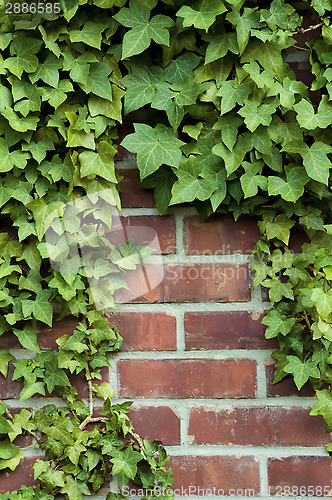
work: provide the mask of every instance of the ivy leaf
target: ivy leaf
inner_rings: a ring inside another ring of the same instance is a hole
[[[215,190],[215,186],[210,179],[206,179],[202,178],[201,167],[197,158],[191,156],[180,166],[176,172],[178,179],[174,184],[172,188],[172,197],[169,205],[195,200],[194,199],[204,200],[209,198]]]
[[[220,114],[222,115],[226,113],[232,109],[238,104],[242,105],[246,101],[248,97],[251,92],[250,86],[243,84],[235,88],[232,80],[228,81],[224,81],[221,85],[216,95],[222,97],[221,101],[221,105]]]
[[[60,207],[64,207],[62,202],[54,202],[47,205],[43,199],[39,199],[29,203],[28,207],[32,212],[34,216],[35,222],[36,231],[38,236],[39,241],[41,241],[46,231],[49,227],[53,220],[61,215]]]
[[[244,193],[244,198],[255,196],[258,191],[259,186],[262,190],[266,189],[267,183],[267,177],[260,175],[264,164],[262,161],[258,160],[252,164],[246,161],[242,162],[242,165],[245,170],[245,174],[240,177],[240,181],[242,189]]]
[[[82,30],[69,30],[69,35],[71,42],[82,42],[88,45],[97,49],[100,49],[102,38],[101,34],[105,29],[105,24],[99,23],[93,21],[89,21],[84,24]]]
[[[241,59],[241,63],[250,62],[254,60],[258,61],[263,68],[267,68],[273,71],[278,80],[282,80],[283,76],[283,59],[281,54],[282,48],[278,43],[269,41],[263,42],[258,40],[256,41],[252,40],[242,55]]]
[[[183,26],[186,27],[193,26],[198,29],[203,29],[207,32],[209,28],[215,21],[217,16],[227,11],[227,10],[222,0],[202,0],[197,11],[188,6],[182,6],[176,14],[179,18],[180,17],[184,18],[183,22]]]
[[[0,454],[0,459],[8,460],[9,459],[15,456],[20,450],[20,448],[9,441],[9,439],[5,439],[1,441]]]
[[[0,155],[1,157],[0,172],[9,172],[15,166],[21,169],[25,167],[27,163],[27,159],[30,157],[29,153],[24,153],[19,150],[9,152],[8,144],[4,138],[0,138]]]
[[[212,148],[212,152],[216,155],[220,156],[224,160],[226,169],[228,176],[235,172],[241,164],[246,154],[251,148],[251,144],[241,135],[240,135],[234,147],[231,151],[227,148],[221,143],[217,144]]]
[[[43,63],[38,65],[36,72],[29,75],[29,78],[32,84],[36,83],[40,79],[47,84],[55,88],[58,88],[59,80],[59,71],[62,67],[62,62],[58,60],[58,58],[53,54],[49,54]]]
[[[88,94],[91,93],[107,100],[112,101],[112,88],[108,77],[112,70],[105,62],[100,62],[96,63],[91,63],[88,77],[87,84],[79,83],[84,92]]]
[[[327,155],[332,152],[332,147],[327,144],[320,141],[316,141],[309,147],[304,142],[296,141],[291,141],[293,142],[286,143],[282,150],[288,152],[302,155],[304,166],[309,177],[314,180],[322,183],[328,185],[329,174],[332,164]]]
[[[212,128],[216,130],[221,130],[221,137],[223,142],[230,151],[232,150],[237,140],[238,134],[238,129],[242,123],[241,119],[235,116],[228,115],[224,117],[219,117],[217,121]]]
[[[262,25],[259,20],[259,14],[256,12],[257,8],[244,8],[242,17],[238,9],[232,9],[232,11],[227,14],[226,19],[236,27],[237,38],[240,54],[242,54],[247,46],[249,41],[250,35],[250,30],[260,28]]]
[[[8,349],[1,349],[0,352],[0,371],[2,375],[6,378],[7,377],[8,365],[11,360],[15,359],[15,357],[10,353]]]
[[[98,152],[87,151],[83,151],[79,156],[79,161],[81,166],[80,171],[82,177],[99,175],[101,177],[111,182],[117,183],[114,167],[114,156],[116,153],[116,149],[105,141],[100,141],[98,148]]]
[[[34,315],[36,319],[43,322],[52,327],[53,310],[53,306],[49,301],[51,294],[50,290],[42,290],[41,292],[37,293],[34,304],[33,311]]]
[[[141,186],[143,188],[154,188],[154,194],[156,203],[156,207],[160,214],[163,214],[167,209],[172,196],[171,191],[173,185],[177,178],[173,172],[168,166],[162,165],[159,169],[150,176],[147,177],[142,181]]]
[[[296,323],[296,318],[287,318],[277,310],[274,309],[268,312],[267,316],[262,319],[262,323],[268,326],[265,332],[265,337],[268,339],[276,337],[280,334],[284,336],[288,334],[292,329],[292,328]]]
[[[322,288],[317,287],[312,289],[311,298],[315,305],[317,309],[318,313],[323,320],[328,320],[329,315],[332,313],[332,290],[328,290],[326,293]]]
[[[42,40],[25,36],[24,32],[20,31],[15,34],[10,46],[10,52],[13,57],[9,57],[3,61],[2,66],[7,69],[18,78],[21,79],[23,71],[29,73],[33,73],[38,68],[38,60],[35,55],[42,45]]]
[[[37,339],[37,330],[30,325],[26,325],[23,330],[13,329],[13,333],[14,333],[23,347],[34,352],[40,352],[40,350]]]
[[[315,114],[314,108],[310,102],[305,99],[301,99],[301,101],[293,106],[293,108],[297,114],[296,118],[300,126],[306,129],[313,130],[317,128],[321,128],[323,129],[329,126],[332,122],[332,105],[328,110],[324,112],[319,111]]]
[[[297,357],[290,355],[292,356],[287,356],[288,364],[284,367],[284,371],[293,375],[294,381],[299,391],[303,385],[308,381],[310,377],[316,378],[320,378],[320,372],[317,366],[310,360],[303,362]]]
[[[117,14],[113,16],[121,25],[132,28],[130,31],[126,32],[123,38],[122,53],[122,59],[139,54],[149,47],[152,39],[159,44],[169,46],[169,32],[167,28],[170,28],[174,23],[170,17],[159,14],[155,16],[150,20],[150,9],[137,0],[130,0],[129,8],[123,7]]]
[[[56,386],[61,387],[66,386],[70,387],[71,385],[69,380],[65,372],[59,368],[58,368],[56,359],[52,362],[47,364],[45,368],[45,372],[44,379],[48,392],[52,394],[52,392]]]
[[[176,134],[172,130],[161,124],[157,124],[155,128],[150,127],[149,125],[136,123],[134,126],[136,132],[125,137],[121,145],[131,152],[137,153],[137,164],[140,171],[141,180],[157,170],[163,164],[170,165],[178,169],[182,154],[180,148],[184,143],[178,139]]]
[[[313,407],[309,415],[322,415],[327,425],[326,432],[332,432],[332,394],[328,389],[324,389],[320,391],[316,391],[316,395],[318,400]]]
[[[272,302],[280,302],[284,296],[285,297],[294,300],[294,296],[292,287],[290,283],[282,283],[279,278],[275,277],[271,279],[265,279],[262,283],[263,286],[269,288],[269,297]]]
[[[42,382],[35,382],[31,383],[26,383],[20,394],[20,400],[22,401],[28,399],[37,393],[42,395],[45,396],[45,390],[44,383]]]
[[[124,452],[118,452],[116,456],[110,459],[113,464],[112,470],[113,474],[118,474],[122,471],[128,478],[134,479],[137,472],[137,463],[144,458],[143,457],[142,454],[135,451],[128,447]]]
[[[8,88],[3,85],[0,85],[0,112],[2,113],[6,107],[8,107],[12,106],[13,100],[12,94]]]
[[[277,238],[284,242],[287,246],[289,239],[290,233],[290,229],[295,225],[295,221],[288,219],[285,214],[280,214],[272,222],[268,221],[264,223],[267,237],[269,239]],[[260,223],[259,222],[259,226],[262,227]]]
[[[244,117],[244,121],[246,125],[251,132],[254,132],[260,124],[267,126],[271,124],[272,118],[272,113],[274,113],[276,109],[276,105],[271,103],[272,104],[263,104],[259,105],[252,101],[247,101],[245,105],[239,110],[239,114]]]
[[[286,180],[280,177],[272,176],[268,176],[268,193],[271,197],[280,194],[283,199],[294,203],[303,195],[304,191],[304,186],[309,181],[308,177],[302,167],[292,167],[287,175]]]

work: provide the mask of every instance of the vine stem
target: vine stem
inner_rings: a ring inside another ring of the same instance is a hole
[[[309,329],[310,332],[311,330],[311,325],[306,311],[304,309],[303,314],[304,318],[307,325]]]
[[[302,28],[299,28],[295,31],[290,34],[294,35],[299,34],[303,34],[310,31],[317,29],[324,25],[325,24],[323,21],[315,25],[311,25],[307,28],[306,29]]]

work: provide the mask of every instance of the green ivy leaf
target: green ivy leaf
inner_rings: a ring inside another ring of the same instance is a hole
[[[87,21],[83,26],[82,30],[69,30],[69,35],[71,42],[78,42],[76,43],[82,42],[88,45],[97,49],[100,49],[102,38],[101,34],[105,29],[105,24],[99,23],[92,21]]]
[[[262,26],[259,19],[259,15],[256,8],[244,8],[242,15],[240,13],[238,9],[232,9],[232,11],[227,14],[226,19],[236,27],[237,38],[240,54],[242,54],[247,46],[249,41],[250,35],[251,30],[259,28]]]
[[[1,349],[0,352],[0,372],[5,378],[7,377],[8,365],[11,360],[15,359],[15,357],[10,353],[8,349]]]
[[[283,199],[291,202],[295,202],[303,195],[304,191],[304,186],[309,181],[308,177],[302,167],[292,167],[286,177],[286,180],[280,177],[272,176],[268,176],[268,192],[270,196],[277,196],[279,193]]]
[[[306,362],[301,361],[298,357],[292,355],[287,357],[288,364],[284,367],[284,371],[293,375],[296,385],[299,391],[303,385],[308,381],[310,377],[316,378],[320,378],[320,372],[317,366],[310,360],[304,361]]]
[[[288,334],[296,323],[296,318],[288,318],[279,311],[275,310],[272,310],[268,312],[267,316],[263,318],[262,323],[268,326],[265,332],[265,337],[268,339],[276,337],[280,334],[284,336]]]
[[[83,151],[79,156],[79,161],[81,166],[80,171],[82,177],[98,175],[103,178],[111,182],[117,183],[114,166],[114,156],[116,153],[116,149],[105,141],[101,141],[98,145],[98,151],[97,153],[90,151]]]
[[[128,478],[134,479],[137,472],[137,463],[143,459],[142,454],[135,451],[128,447],[124,452],[117,452],[116,456],[110,460],[113,464],[113,470],[112,468],[114,474],[118,474],[122,471]]]
[[[215,21],[217,16],[222,14],[227,11],[227,10],[222,0],[202,0],[197,11],[188,6],[182,6],[176,14],[179,18],[180,17],[184,18],[183,22],[183,26],[186,27],[193,26],[198,29],[203,29],[207,32],[209,28]]]
[[[201,171],[201,167],[197,158],[191,156],[189,159],[182,163],[175,173],[178,179],[174,184],[172,188],[172,197],[169,204],[171,205],[185,201],[192,201],[195,199],[204,200],[209,198],[216,189],[215,183],[211,183],[211,179],[207,178],[203,178],[203,175]]]
[[[34,352],[40,352],[40,350],[37,339],[37,330],[30,325],[26,325],[23,330],[13,329],[13,332],[16,336],[23,347]]]
[[[232,109],[238,104],[242,105],[246,101],[248,97],[251,92],[251,87],[245,84],[235,87],[234,86],[233,81],[224,81],[221,85],[216,95],[222,97],[221,101],[221,105],[220,114],[222,115],[226,113]]]
[[[322,415],[327,425],[326,432],[332,432],[332,394],[328,389],[324,389],[320,391],[316,391],[316,395],[318,400],[313,407],[309,415]]]
[[[184,143],[178,139],[175,133],[164,125],[160,124],[153,128],[148,125],[136,123],[134,125],[136,133],[126,136],[121,145],[130,151],[137,153],[137,164],[140,171],[141,180],[157,170],[163,164],[170,165],[178,169],[182,154],[180,148]]]
[[[150,20],[150,9],[137,0],[130,0],[129,8],[123,7],[117,14],[112,17],[124,26],[132,29],[124,34],[123,38],[122,55],[122,60],[130,56],[141,53],[149,47],[152,39],[157,43],[168,46],[169,44],[169,32],[167,28],[170,28],[174,23],[170,17],[159,14],[155,16]]]

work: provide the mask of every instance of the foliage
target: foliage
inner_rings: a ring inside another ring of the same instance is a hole
[[[332,297],[330,157],[331,153],[332,91],[330,0],[312,0],[310,5],[321,18],[313,29],[321,29],[322,37],[305,45],[314,78],[311,89],[320,91],[319,103],[312,104],[306,85],[297,81],[285,59],[302,22],[302,13],[282,0],[273,0],[263,5],[254,0],[199,0],[193,3],[177,0],[61,0],[61,12],[7,13],[5,4],[0,7],[0,180],[1,224],[11,229],[0,234],[0,335],[10,332],[27,352],[24,359],[15,359],[13,379],[23,380],[22,401],[36,394],[48,395],[54,391],[64,400],[65,407],[47,406],[33,415],[28,409],[12,416],[5,404],[1,405],[0,425],[2,434],[0,468],[15,470],[23,455],[13,442],[20,433],[32,434],[46,457],[35,464],[35,477],[41,481],[37,489],[22,487],[19,492],[6,494],[1,498],[51,499],[58,494],[74,500],[97,490],[115,474],[121,486],[131,479],[146,488],[172,486],[171,472],[164,472],[168,458],[160,444],[143,441],[135,434],[127,415],[129,404],[111,405],[112,388],[101,380],[101,368],[108,365],[108,356],[122,346],[117,331],[109,327],[101,309],[124,283],[120,276],[138,263],[144,250],[130,242],[118,249],[106,242],[103,227],[110,225],[111,207],[120,206],[116,183],[120,180],[114,169],[117,129],[124,117],[134,123],[134,133],[127,136],[121,144],[136,154],[143,186],[154,189],[158,210],[163,214],[170,205],[193,201],[203,219],[216,212],[258,216],[262,237],[256,246],[255,286],[262,285],[269,290],[271,308],[264,320],[269,338],[279,337],[280,349],[274,353],[276,364],[275,382],[291,373],[299,389],[309,379],[317,391],[318,401],[311,413],[322,414],[331,430]],[[60,337],[57,351],[41,351],[37,331],[70,314],[76,316],[79,324],[73,334]],[[289,251],[289,238],[301,225],[309,237],[298,256]],[[89,403],[88,407],[71,384],[71,375],[85,373]],[[0,350],[0,372],[5,376],[14,357],[8,349]],[[90,266],[84,266],[74,248],[81,244],[90,257]],[[103,408],[95,417],[94,398],[101,398]],[[102,279],[102,287],[96,287],[94,280]],[[110,493],[108,500],[122,496]]]

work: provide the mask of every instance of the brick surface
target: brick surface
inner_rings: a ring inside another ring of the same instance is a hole
[[[223,360],[205,360],[199,359],[187,360],[136,360],[122,360],[118,361],[119,393],[120,397],[147,397],[152,398],[159,397],[182,398],[216,398],[231,397],[238,398],[255,397],[256,389],[256,361],[242,359],[238,360],[231,359]]]
[[[121,204],[123,208],[155,208],[155,204],[153,190],[149,190],[140,188],[139,183],[140,185],[139,173],[138,169],[128,169],[120,168],[116,171],[124,178],[120,181],[119,185],[121,192],[120,191]]]
[[[259,482],[259,464],[253,457],[247,456],[171,456],[170,465],[173,471],[175,488],[183,489],[179,493],[185,496],[202,495],[202,496],[214,494],[216,498],[224,495],[239,496],[251,496],[259,494],[260,489]],[[207,491],[215,488],[215,492],[211,493]],[[198,487],[205,491],[199,492]],[[188,490],[184,493],[184,489]]]
[[[283,407],[235,407],[221,408],[206,406],[191,409],[188,434],[190,442],[194,444],[215,444],[268,446],[320,446],[327,445],[332,438],[325,431],[325,425],[322,417],[311,417],[309,413],[310,409],[298,407],[287,408]]]
[[[174,408],[164,406],[154,407],[150,406],[146,407],[131,408],[128,414],[134,425],[135,432],[139,434],[142,439],[147,439],[151,441],[155,440],[160,440],[165,445],[175,445],[180,444],[180,420],[179,416]]]
[[[112,244],[117,245],[133,238],[136,245],[148,245],[157,250],[155,253],[171,254],[176,252],[175,220],[173,216],[168,215],[160,216],[151,215],[149,216],[134,216],[120,217],[112,227],[112,230],[105,236],[110,240]]]
[[[135,350],[144,351],[151,351],[176,350],[176,317],[163,313],[131,312],[115,312],[108,315],[110,326],[115,326],[124,340],[123,345],[123,351],[131,351]]]
[[[14,366],[12,361],[9,363],[7,377],[6,379],[1,373],[0,376],[0,399],[8,399],[12,398],[19,399],[20,394],[23,387],[23,383],[22,379],[17,380],[13,381],[11,380],[13,375],[14,370]]]
[[[0,494],[13,491],[17,489],[22,485],[30,486],[38,484],[38,481],[34,481],[34,474],[33,465],[37,458],[30,457],[28,458],[24,458],[15,470],[13,471],[6,469],[0,471]]]
[[[259,240],[260,235],[256,221],[252,218],[241,216],[236,223],[231,216],[222,216],[213,216],[204,222],[197,216],[185,217],[183,229],[185,250],[187,254],[222,254],[220,255],[239,253],[251,254],[254,244]]]
[[[292,377],[290,375],[286,377],[281,381],[276,384],[272,384],[274,376],[274,360],[271,358],[269,358],[266,363],[267,396],[272,397],[284,396],[289,397],[295,396],[306,397],[315,397],[315,392],[308,381],[299,391],[297,388]]]
[[[268,459],[268,470],[269,490],[272,495],[311,497],[314,496],[332,496],[332,476],[331,457],[303,456],[298,457],[274,458]],[[304,493],[299,494],[301,486]]]
[[[204,349],[270,349],[278,347],[277,341],[265,339],[264,333],[266,328],[261,322],[265,314],[252,311],[235,311],[229,312],[224,311],[212,312],[187,312],[185,315],[185,341],[187,350]]]
[[[115,156],[115,161],[128,160],[136,158],[136,154],[132,153],[127,150],[122,146],[120,144],[126,135],[134,133],[134,127],[132,123],[123,123],[118,129],[118,137],[114,142],[117,146],[117,152]]]
[[[115,297],[115,302],[139,302],[143,303],[162,302],[208,302],[212,301],[223,302],[231,302],[236,301],[243,302],[250,301],[251,295],[250,285],[251,281],[249,266],[245,264],[215,264],[167,264],[162,267],[154,264],[144,265],[144,273],[141,268],[128,274],[125,281],[130,289],[116,292]]]

